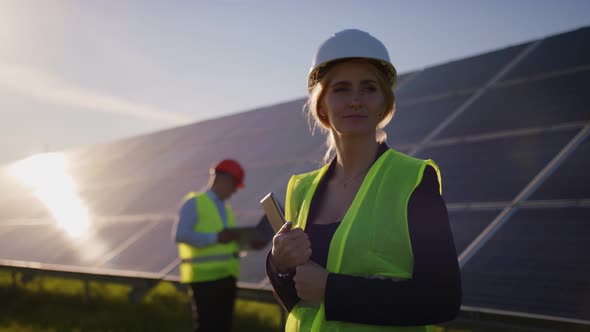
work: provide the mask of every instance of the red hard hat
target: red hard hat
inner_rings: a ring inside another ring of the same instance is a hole
[[[238,180],[237,188],[243,188],[244,184],[243,182],[245,175],[244,171],[241,165],[236,161],[232,159],[224,159],[215,166],[213,170],[228,174],[232,176]]]

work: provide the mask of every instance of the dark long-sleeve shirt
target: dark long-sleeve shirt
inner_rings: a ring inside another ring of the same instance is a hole
[[[439,193],[438,179],[435,170],[431,167],[427,167],[421,182],[411,195],[408,206],[408,226],[414,260],[414,266],[412,278],[408,280],[396,281],[389,279],[372,278],[330,273],[327,280],[324,303],[326,319],[332,320],[367,324],[400,326],[432,324],[450,320],[456,316],[461,303],[461,289],[460,274],[445,204]],[[313,225],[316,213],[316,204],[331,173],[329,169],[319,185],[312,201],[305,231],[309,236],[312,248],[312,260],[325,268],[330,242],[339,224]],[[267,273],[274,288],[275,296],[285,309],[290,311],[299,300],[292,279],[280,279],[267,257]],[[379,149],[376,159],[388,149],[384,143]]]

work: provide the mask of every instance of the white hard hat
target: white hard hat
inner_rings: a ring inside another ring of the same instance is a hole
[[[321,44],[315,53],[308,77],[308,88],[313,87],[317,82],[320,69],[332,61],[349,58],[364,58],[378,61],[387,69],[392,88],[394,87],[397,76],[397,72],[391,61],[387,50],[383,44],[377,39],[366,32],[356,29],[347,29],[336,33]]]

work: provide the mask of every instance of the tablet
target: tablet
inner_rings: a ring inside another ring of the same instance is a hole
[[[252,250],[251,245],[252,241],[259,241],[263,242],[267,245],[272,239],[272,237],[269,239],[262,234],[261,233],[256,226],[246,226],[244,227],[239,227],[231,228],[231,230],[235,231],[239,234],[239,238],[238,243],[240,250]]]
[[[275,233],[279,231],[286,222],[282,209],[276,198],[272,192],[268,193],[260,202],[269,221]]]

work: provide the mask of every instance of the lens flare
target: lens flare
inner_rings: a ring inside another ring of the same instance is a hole
[[[48,208],[60,227],[64,229],[68,234],[74,237],[78,237],[87,233],[90,225],[90,214],[86,205],[79,196],[76,184],[74,180],[68,171],[68,164],[66,159],[62,154],[52,153],[40,154],[31,156],[16,163],[11,167],[11,174],[29,187],[30,187],[36,197]]]

